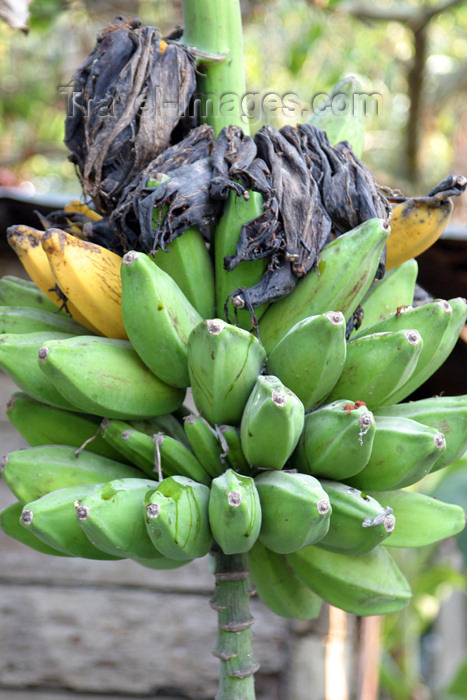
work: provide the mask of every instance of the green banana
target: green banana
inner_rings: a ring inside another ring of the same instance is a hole
[[[212,478],[203,465],[198,460],[191,450],[184,444],[166,435],[161,434],[157,434],[154,438],[156,449],[156,458],[160,457],[161,468],[164,476],[169,477],[179,475],[205,485],[209,486]]]
[[[0,333],[17,334],[37,332],[42,332],[59,331],[63,333],[78,335],[86,335],[90,333],[88,329],[82,326],[69,316],[27,306],[0,306]]]
[[[454,536],[464,529],[466,516],[463,508],[457,505],[442,502],[437,499],[415,491],[398,490],[373,493],[376,498],[386,503],[390,503],[396,519],[397,525],[389,540],[384,543],[391,547],[420,547],[432,544],[446,538]],[[371,496],[372,492],[367,495]]]
[[[79,525],[75,513],[75,502],[91,493],[99,488],[99,484],[83,484],[53,491],[25,505],[20,516],[20,523],[46,544],[68,555],[87,559],[110,560],[120,559],[121,557],[107,554],[95,547],[88,539]]]
[[[373,410],[385,402],[388,396],[404,383],[414,372],[424,347],[424,341],[417,330],[401,330],[393,332],[385,332],[373,333],[356,339],[348,343],[345,364],[339,379],[326,400],[330,402],[349,397],[363,401]]]
[[[219,319],[209,319],[201,322],[191,333],[188,339],[188,366],[194,401],[199,412],[211,425],[228,424],[239,424],[246,403],[266,357],[264,349],[255,336],[244,330],[226,323]]]
[[[103,419],[101,426],[101,434],[104,441],[114,449],[119,451],[123,458],[140,469],[147,475],[155,477],[157,471],[154,439],[149,435],[135,429],[130,424],[120,420],[114,419]]]
[[[445,440],[444,435],[435,429],[408,418],[389,416],[375,416],[376,429],[371,456],[366,466],[356,475],[346,479],[346,483],[359,489],[365,490],[385,490],[399,488],[415,483],[429,473],[437,459],[442,455],[445,449]]]
[[[213,477],[220,475],[225,469],[224,465],[225,459],[222,446],[219,441],[217,434],[205,420],[200,415],[190,414],[184,419],[184,426],[185,432],[195,456],[209,474]]]
[[[140,471],[132,467],[93,453],[83,451],[77,457],[76,450],[72,447],[61,445],[43,445],[13,451],[3,458],[0,465],[3,477],[8,486],[18,500],[24,503],[35,500],[52,491],[84,484],[100,484],[116,478],[131,477],[140,478],[144,476]]]
[[[39,349],[39,366],[58,391],[80,410],[96,415],[127,420],[133,418],[144,418],[171,412],[182,404],[185,394],[185,390],[168,385],[154,375],[143,363],[128,341],[94,336],[81,336],[62,341],[50,341]]]
[[[100,433],[99,427],[100,422],[96,417],[71,412],[39,403],[23,393],[15,392],[9,400],[6,409],[6,415],[9,421],[31,446],[48,445],[67,445],[89,451],[117,461],[122,461],[122,455],[105,442]]]
[[[393,396],[407,396],[409,392],[405,391],[408,384],[417,388],[420,384],[419,379],[420,375],[426,377],[432,375],[431,367],[438,352],[441,341],[452,317],[452,308],[446,300],[437,300],[420,306],[400,309],[364,331],[365,336],[387,332],[394,332],[406,330],[417,330],[423,340],[423,346],[416,367],[410,376],[408,376],[386,396],[383,402],[387,404],[398,403],[400,399],[394,400]],[[361,336],[360,332],[356,337],[357,341]]]
[[[331,505],[327,494],[318,480],[309,475],[284,471],[274,471],[261,474],[254,478],[261,505],[262,520],[259,539],[262,544],[274,553],[287,554],[319,541],[325,536],[329,528],[331,519]]]
[[[153,559],[133,558],[131,559],[139,564],[148,568],[159,570],[176,569],[188,564],[191,560],[178,561],[164,556],[160,554]]]
[[[338,82],[333,88],[326,104],[317,111],[313,111],[307,122],[324,131],[333,146],[342,141],[348,141],[357,157],[361,158],[363,152],[365,132],[364,113],[361,109],[356,111],[358,96],[362,94],[362,86],[354,76],[349,76]]]
[[[322,249],[317,269],[311,271],[299,281],[291,293],[269,307],[259,323],[259,334],[268,354],[284,335],[299,321],[310,316],[327,312],[331,309],[342,312],[346,318],[349,318],[373,281],[385,243],[389,236],[390,228],[382,219],[371,219],[349,232],[337,238]]]
[[[171,437],[160,433],[149,435],[135,429],[125,421],[104,419],[102,437],[110,444],[121,451],[124,456],[151,477],[161,473],[165,476],[171,476],[179,474],[206,484],[210,483],[211,477],[186,445]]]
[[[306,620],[316,618],[319,614],[322,604],[322,599],[314,593],[298,579],[285,560],[285,556],[272,552],[258,540],[248,554],[251,580],[256,589],[257,593],[266,606],[276,614],[286,618]]]
[[[212,536],[210,531],[208,514],[210,490],[207,486],[181,476],[174,476],[163,480],[156,489],[148,492],[145,499],[147,531],[154,547],[163,555],[172,559],[184,561],[205,556],[211,548],[212,542]]]
[[[210,254],[205,241],[198,228],[193,227],[188,229],[168,244],[166,249],[158,248],[155,252],[153,257],[158,267],[168,274],[176,283],[185,296],[203,318],[211,318],[215,313],[214,272]],[[153,229],[156,233],[164,218],[169,207],[165,204],[162,208],[154,207],[152,214]],[[170,180],[170,176],[162,174],[158,180],[150,177],[147,182],[147,187],[157,187],[163,182]],[[199,283],[200,278],[204,283]]]
[[[320,403],[330,392],[338,380],[344,366],[346,354],[346,341],[345,336],[346,326],[344,316],[339,312],[330,312],[323,314],[309,317],[299,322],[281,339],[268,356],[266,366],[266,373],[276,375],[304,403],[305,411],[309,411]]]
[[[0,526],[4,533],[25,545],[42,553],[63,557],[68,555],[48,545],[35,536],[33,533],[21,526],[20,521],[20,517],[23,509],[23,505],[17,502],[3,509],[0,514]]]
[[[406,383],[390,396],[385,403],[396,404],[403,400],[417,389],[442,365],[450,354],[459,338],[460,333],[467,319],[467,301],[461,297],[448,300],[447,304],[451,310],[451,314],[445,313],[449,320],[443,332],[439,332],[439,325],[429,338],[430,354],[426,354],[426,360],[423,353],[412,376],[408,379]],[[424,347],[424,351],[428,346],[426,341]]]
[[[74,337],[57,331],[37,331],[23,334],[5,334],[0,336],[0,367],[20,389],[37,401],[67,410],[76,411],[76,407],[65,398],[53,385],[40,369],[37,360],[39,350],[46,342]]]
[[[250,471],[249,465],[243,453],[241,442],[240,432],[237,427],[229,425],[222,425],[218,427],[219,433],[225,443],[225,454],[228,463],[233,470],[240,473],[249,475]]]
[[[158,249],[154,258],[157,266],[170,276],[202,318],[212,318],[215,314],[214,291],[214,273],[210,255],[202,235],[198,229],[190,228],[171,242],[165,251]]]
[[[237,319],[238,325],[246,330],[250,329],[252,324],[250,311],[243,309],[235,309],[228,296],[240,288],[253,286],[260,281],[267,266],[267,260],[263,259],[240,262],[233,270],[226,270],[224,266],[225,257],[235,255],[241,231],[243,225],[256,218],[262,213],[263,199],[261,194],[250,190],[248,199],[238,197],[232,192],[225,205],[220,219],[216,226],[214,241],[215,269],[215,292],[217,313],[218,317],[223,317],[225,304],[228,317]],[[267,308],[267,303],[255,308],[255,316],[258,321]]]
[[[187,361],[187,340],[191,331],[202,319],[200,315],[187,299],[174,280],[143,253],[131,251],[124,256],[121,269],[122,289],[122,312],[125,329],[134,348],[143,361],[157,377],[168,384],[185,389],[189,384]]]
[[[34,282],[12,275],[5,275],[0,280],[0,306],[21,307],[27,307],[34,308],[56,314],[57,313],[64,315],[65,311],[60,311],[56,304],[49,299],[39,288]]]
[[[362,405],[344,400],[339,400],[321,407],[305,416],[304,427],[295,451],[291,459],[291,465],[299,471],[338,480],[344,480],[360,472],[369,461],[376,429],[373,413],[369,411],[364,403]]]
[[[146,479],[122,478],[110,481],[91,493],[80,498],[75,501],[76,517],[81,528],[91,543],[100,550],[109,554],[120,557],[150,559],[159,557],[146,531],[145,520],[146,515],[144,501],[147,491],[156,489],[159,482]]]
[[[364,554],[372,550],[388,538],[394,530],[397,521],[393,514],[391,505],[384,507],[374,498],[365,493],[345,484],[330,480],[320,479],[321,486],[328,495],[332,509],[328,533],[315,545],[323,549],[355,555]]]
[[[432,427],[443,433],[446,440],[446,449],[435,462],[431,470],[432,472],[450,464],[462,456],[467,449],[467,395],[450,397],[440,396],[390,406],[384,406],[375,411],[376,415],[399,416],[412,419],[424,425]]]
[[[137,420],[131,420],[131,427],[134,429],[152,436],[156,433],[162,432],[167,435],[184,443],[188,448],[190,445],[183,427],[183,415],[181,421],[177,419],[176,415],[172,414],[166,414],[150,418]],[[185,412],[188,416],[189,411]]]
[[[411,590],[407,581],[385,548],[377,547],[367,554],[352,556],[323,550],[315,545],[311,545],[286,556],[286,560],[301,581],[330,604],[359,616],[388,614],[402,610],[411,600]]]
[[[240,429],[241,443],[243,452],[250,465],[268,469],[282,469],[295,448],[303,429],[304,421],[304,406],[298,397],[291,391],[276,377],[272,375],[260,375],[257,380],[243,411]]]
[[[238,474],[229,469],[212,481],[209,503],[209,519],[212,535],[225,554],[234,554],[248,552],[258,538],[261,526],[261,506],[257,489],[254,481],[251,477]]]
[[[400,265],[386,272],[383,278],[372,283],[361,303],[364,314],[359,330],[352,333],[351,337],[380,322],[389,315],[397,312],[399,308],[411,305],[413,301],[416,280],[418,272],[418,262],[414,259],[409,259]]]

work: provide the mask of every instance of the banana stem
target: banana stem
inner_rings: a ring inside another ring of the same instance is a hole
[[[201,111],[200,120],[212,126],[217,137],[222,128],[234,124],[241,127],[245,133],[249,133],[249,124],[247,118],[242,115],[242,104],[246,89],[243,65],[243,41],[240,5],[239,0],[182,0],[184,23],[183,43],[201,53],[198,58],[198,67],[201,74],[197,80],[198,93]],[[203,61],[202,54],[212,57]]]
[[[217,549],[211,552],[215,561],[215,592],[210,604],[218,613],[218,636],[216,645],[212,653],[220,659],[221,666],[219,692],[214,700],[255,700],[254,673],[260,668],[253,658],[252,641],[253,637],[251,627],[254,619],[251,615],[249,602],[252,591],[249,583],[248,554],[226,555]]]

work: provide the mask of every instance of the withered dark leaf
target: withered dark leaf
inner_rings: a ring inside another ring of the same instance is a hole
[[[76,72],[73,79],[73,93],[70,99],[65,127],[65,143],[72,152],[70,157],[76,164],[84,192],[91,197],[99,213],[109,214],[117,203],[125,186],[152,160],[170,145],[174,131],[186,111],[196,88],[194,59],[182,45],[170,43],[161,51],[159,31],[152,27],[141,27],[139,21],[128,22],[123,18],[118,18],[99,35],[94,50]]]
[[[212,168],[209,156],[214,143],[213,129],[205,124],[194,130],[181,142],[167,149],[146,167],[126,188],[119,204],[110,217],[110,224],[123,243],[124,250],[134,249],[152,253],[159,247],[165,249],[168,243],[192,226],[198,227],[205,237],[209,238],[210,227],[218,214],[220,203],[211,198],[210,191]],[[160,182],[157,186],[148,186],[148,180]]]

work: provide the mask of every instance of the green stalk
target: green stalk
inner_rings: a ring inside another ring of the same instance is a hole
[[[254,674],[260,666],[254,661],[252,646],[252,627],[253,619],[250,612],[249,599],[252,593],[248,578],[248,554],[226,555],[219,551],[212,551],[215,561],[215,574],[216,586],[214,595],[210,603],[213,608],[218,611],[218,638],[213,654],[220,659],[221,667],[219,692],[214,700],[255,700]]]
[[[245,133],[249,133],[248,119],[242,116],[242,101],[246,91],[243,63],[243,41],[241,15],[239,0],[182,0],[184,23],[183,43],[199,52],[198,69],[204,75],[198,77],[197,84],[201,107],[201,121],[213,127],[216,138],[223,127],[234,124],[241,127]],[[210,58],[203,59],[203,54]]]
[[[184,33],[182,42],[198,52],[198,69],[203,75],[197,77],[197,88],[201,109],[201,121],[213,127],[216,138],[224,127],[235,125],[241,127],[245,134],[249,134],[249,124],[247,118],[242,116],[242,103],[246,90],[243,62],[243,40],[240,5],[239,0],[183,0]],[[218,613],[218,637],[213,653],[220,661],[220,684],[216,700],[255,700],[254,675],[258,667],[253,657],[251,626],[253,622],[249,604],[251,593],[249,583],[248,554],[224,555],[217,546],[212,553],[215,563],[215,592],[210,604]],[[220,264],[216,264],[216,277],[222,273],[227,274],[222,267],[223,256],[230,253],[227,242],[215,232],[214,245]],[[240,218],[243,205],[249,204],[242,198],[233,203],[235,195],[231,195],[231,203],[240,208]],[[237,224],[236,242],[243,221]],[[248,212],[248,221],[252,216],[247,205]]]
[[[183,0],[184,26],[183,42],[198,51],[198,67],[203,76],[197,78],[201,120],[213,127],[216,137],[225,126],[233,125],[240,126],[247,136],[251,132],[248,117],[243,116],[246,87],[243,65],[243,41],[240,6],[239,0]],[[223,266],[224,257],[234,255],[242,226],[262,213],[262,196],[251,191],[249,201],[231,194],[216,228],[214,238],[215,277],[217,316],[222,318],[224,314],[224,304],[229,294],[241,287],[251,287],[261,280],[267,264],[266,260],[242,261],[234,270],[227,272]],[[250,312],[242,310],[237,313],[239,326],[249,330],[251,326]],[[233,307],[229,300],[228,311],[230,318],[236,317]],[[266,309],[264,305],[256,310],[257,321]]]

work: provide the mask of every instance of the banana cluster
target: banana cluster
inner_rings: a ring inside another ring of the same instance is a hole
[[[322,600],[361,616],[397,611],[407,604],[412,592],[386,546],[417,547],[460,532],[466,523],[463,509],[404,488],[454,461],[467,450],[467,396],[441,397],[399,404],[439,368],[451,351],[467,318],[465,299],[438,300],[412,308],[417,266],[412,259],[373,281],[389,232],[387,224],[373,218],[323,248],[318,268],[302,278],[288,296],[262,310],[257,331],[225,322],[216,300],[214,265],[199,232],[192,230],[152,257],[132,250],[123,257],[57,229],[42,232],[22,226],[11,227],[7,236],[33,282],[5,276],[0,282],[0,366],[19,387],[7,406],[7,417],[31,446],[11,453],[2,460],[3,477],[18,501],[0,514],[4,532],[45,554],[113,560],[126,557],[153,569],[174,568],[209,553],[214,544],[226,554],[249,553],[251,578],[265,604],[281,616],[308,619],[317,616]],[[348,322],[359,303],[364,309],[364,323],[346,339]],[[196,408],[192,413],[185,404],[189,388]]]

